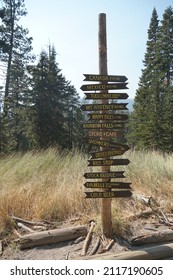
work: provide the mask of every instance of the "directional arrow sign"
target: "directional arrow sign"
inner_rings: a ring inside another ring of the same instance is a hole
[[[84,93],[86,96],[85,100],[86,99],[126,99],[128,98],[128,94],[124,93],[86,93],[88,92]]]
[[[120,129],[124,128],[124,125],[126,124],[122,123],[83,123],[83,128],[86,129]]]
[[[84,81],[96,81],[111,82],[123,82],[127,81],[127,77],[119,75],[105,75],[89,74],[84,74],[85,78]]]
[[[85,143],[87,144],[94,145],[102,147],[109,147],[111,146],[112,148],[120,150],[125,152],[125,151],[129,150],[129,147],[127,145],[116,143],[109,141],[99,140],[92,138],[84,138]]]
[[[115,156],[122,155],[128,150],[131,149],[127,146],[128,147],[123,149],[119,148],[115,149],[116,150],[102,151],[94,152],[90,152],[91,156],[91,159],[104,158]]]
[[[110,84],[90,84],[82,85],[80,89],[83,91],[88,91],[107,90],[122,89],[129,89],[126,87],[127,83],[112,83]]]
[[[90,137],[97,137],[97,138],[99,137],[112,138],[110,137],[115,138],[120,137],[122,136],[122,132],[120,131],[112,131],[104,130],[106,131],[100,130],[89,130],[91,131],[86,131],[85,134],[85,136]]]
[[[86,198],[116,198],[125,197],[129,197],[133,194],[132,193],[131,191],[121,190],[123,191],[113,191],[97,192],[85,192],[86,196]]]
[[[124,172],[125,171],[117,171],[113,172],[95,172],[85,173],[84,176],[86,179],[98,179],[107,178],[111,179],[112,178],[125,178],[124,174],[123,176]]]
[[[109,120],[107,121],[112,120],[110,121],[115,120],[120,120],[120,121],[124,120],[124,121],[128,119],[128,115],[124,114],[88,114],[89,118],[89,120]]]
[[[93,111],[108,110],[128,110],[128,108],[126,106],[129,104],[127,103],[117,103],[113,104],[85,104],[81,106],[81,109],[84,111]]]
[[[100,140],[96,140],[92,138],[88,138],[84,139],[84,140],[86,144],[94,145],[102,147],[110,147],[110,143],[107,141]]]
[[[108,159],[106,160],[88,160],[89,163],[88,166],[113,166],[117,165],[115,166],[120,165],[127,165],[131,162],[127,159]]]
[[[83,185],[87,188],[112,188],[127,189],[131,189],[130,184],[132,183],[122,182],[87,182]]]

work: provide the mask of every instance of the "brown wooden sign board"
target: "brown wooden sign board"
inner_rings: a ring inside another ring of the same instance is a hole
[[[106,141],[93,139],[94,138],[87,138],[83,140],[85,141],[85,143],[90,145],[94,145],[102,147],[110,147],[110,143]]]
[[[127,191],[125,190],[121,190],[123,191],[113,191],[97,192],[85,192],[86,196],[86,198],[115,198],[126,197],[130,197],[132,194],[132,192],[127,190]]]
[[[84,140],[86,144],[94,145],[102,147],[111,147],[118,150],[125,151],[129,150],[129,146],[127,145],[116,143],[108,141],[101,140],[97,139],[99,140],[92,138],[85,138]]]
[[[126,106],[129,104],[127,103],[113,103],[115,104],[111,103],[113,104],[83,104],[81,107],[82,110],[85,111],[95,111],[110,110],[128,110],[128,108]]]
[[[89,118],[89,120],[105,120],[109,121],[109,120],[111,121],[116,120],[120,121],[124,121],[128,119],[128,115],[124,114],[88,114]]]
[[[113,172],[93,172],[85,173],[84,176],[86,179],[100,179],[104,178],[105,179],[110,178],[108,179],[115,178],[125,178],[124,173],[124,171],[117,171]]]
[[[122,132],[121,131],[117,131],[103,130],[105,131],[101,130],[88,130],[90,131],[86,131],[85,134],[86,137],[92,137],[99,138],[97,137],[112,138],[117,138],[122,136]]]
[[[109,159],[109,157],[123,155],[129,148],[130,150],[129,146],[127,150],[127,148],[125,149],[124,150],[119,148],[114,150],[102,151],[94,152],[90,152],[91,156],[91,159],[106,158],[108,157]]]
[[[88,92],[84,93],[86,96],[85,100],[86,98],[87,100],[89,99],[93,100],[92,99],[96,100],[94,99],[126,99],[128,98],[128,94],[126,93],[86,93]]]
[[[90,84],[82,85],[80,89],[83,91],[96,91],[99,90],[97,91],[105,90],[103,91],[107,90],[122,89],[128,89],[126,85],[128,84],[126,83],[113,83],[109,84]]]
[[[113,123],[83,123],[83,128],[86,129],[123,129],[125,124],[123,123],[115,123],[111,122]]]
[[[123,165],[127,165],[131,162],[127,159],[107,159],[105,160],[88,160],[89,163],[88,166],[112,166]]]
[[[106,75],[90,74],[83,74],[85,77],[84,81],[93,81],[108,82],[123,82],[127,81],[127,77],[126,76],[118,75]]]
[[[132,183],[122,182],[87,182],[83,185],[87,188],[112,188],[127,189],[131,189],[130,184]]]

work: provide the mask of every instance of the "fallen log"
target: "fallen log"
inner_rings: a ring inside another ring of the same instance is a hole
[[[13,233],[19,237],[23,236],[15,229],[14,228]]]
[[[35,222],[23,219],[15,216],[11,216],[11,217],[15,222],[19,222],[24,223],[30,225],[38,225],[43,226],[46,224],[42,222]]]
[[[153,213],[152,209],[148,209],[148,210],[141,211],[130,215],[126,218],[131,221],[136,219],[139,218],[148,218],[148,215],[149,217],[152,213],[153,215]]]
[[[3,247],[1,239],[0,241],[0,255],[4,254],[3,253]]]
[[[89,254],[90,255],[94,255],[97,251],[100,245],[100,237],[98,237],[94,247],[93,248]]]
[[[47,245],[65,241],[67,241],[75,239],[81,236],[86,236],[87,234],[87,226],[75,226],[77,227],[73,227],[58,229],[49,230],[40,232],[33,233],[20,237],[20,249],[25,249],[30,248],[36,246]]]
[[[133,245],[140,245],[152,243],[158,243],[172,241],[173,239],[173,230],[168,230],[164,231],[150,234],[147,234],[135,237],[132,239],[131,239],[130,243]]]
[[[84,244],[82,250],[81,256],[87,255],[86,254],[86,253],[88,249],[89,245],[91,241],[92,235],[95,225],[95,223],[93,222],[91,222],[91,225],[88,233],[84,242]]]
[[[88,256],[82,259],[88,260],[92,260],[90,259],[97,260],[158,260],[162,259],[171,258],[173,257],[173,243],[168,243],[170,244],[164,244],[156,246],[147,247],[140,249],[142,250],[137,250],[125,252],[117,253],[119,254],[113,253],[109,253],[99,254],[92,256]]]
[[[109,243],[106,247],[105,250],[108,251],[110,250],[113,245],[115,241],[113,238],[112,241],[111,239]]]
[[[17,223],[17,226],[25,231],[30,232],[30,233],[35,232],[35,231],[25,225],[21,223]]]

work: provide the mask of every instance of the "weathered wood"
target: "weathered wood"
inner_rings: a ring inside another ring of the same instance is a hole
[[[78,238],[74,240],[72,244],[77,244],[83,241],[84,241],[85,237],[86,236],[82,236],[78,237]]]
[[[148,207],[149,203],[150,197],[144,197],[143,195],[133,194],[132,197],[135,201],[138,201],[147,205]]]
[[[3,253],[3,245],[1,239],[0,241],[0,255],[4,254]]]
[[[140,211],[131,215],[128,216],[128,220],[132,220],[138,218],[145,218],[152,214],[153,213],[152,209],[147,209],[149,210]]]
[[[84,236],[87,235],[87,226],[75,226],[77,227],[73,227],[58,229],[49,230],[35,233],[30,234],[20,237],[20,249],[24,249],[29,248],[36,246],[46,245],[75,239],[80,236]]]
[[[138,236],[132,239],[131,242],[132,245],[141,245],[151,243],[157,243],[172,241],[173,239],[173,230],[167,230],[165,231],[156,233],[148,234],[140,236]]]
[[[97,251],[100,245],[100,237],[98,237],[96,241],[95,245],[89,254],[90,255],[94,255]]]
[[[25,225],[21,223],[17,223],[17,225],[18,227],[23,229],[23,230],[31,233],[35,232],[35,231]]]
[[[46,226],[41,226],[37,225],[39,226],[36,225],[32,227],[34,228],[32,229],[39,231],[43,231],[44,230],[45,231],[46,230]]]
[[[91,241],[92,234],[95,226],[95,223],[93,222],[91,222],[91,225],[88,233],[85,240],[82,250],[81,256],[85,256],[88,249],[89,245]]]
[[[156,260],[168,258],[172,258],[173,256],[173,243],[167,243],[169,244],[165,244],[154,246],[142,248],[141,250],[137,250],[133,251],[118,253],[119,254],[113,253],[109,253],[99,254],[92,256],[88,256],[82,259],[92,260],[90,259],[101,260]]]
[[[99,28],[98,33],[98,37],[99,57],[99,74],[102,75],[106,75],[108,74],[107,63],[107,43],[106,22],[106,14],[102,13],[99,14],[98,22]],[[110,237],[112,233],[112,222],[111,203],[111,199],[102,198],[101,201],[101,216],[102,228],[102,232],[106,237]],[[110,172],[110,166],[102,166],[101,171],[104,172]],[[108,105],[108,100],[106,100],[102,99],[101,103],[104,105]],[[110,182],[110,179],[102,179],[103,182]],[[106,149],[102,146],[99,150],[103,151]],[[107,113],[104,111],[100,111],[100,114]],[[101,137],[100,141],[105,139]],[[108,94],[108,91],[103,92]],[[103,82],[106,83],[108,82]]]
[[[24,223],[30,225],[38,225],[43,226],[46,224],[43,222],[36,222],[27,220],[14,216],[10,217],[16,222],[19,222]]]
[[[115,241],[113,238],[111,241],[110,239],[110,241],[106,247],[105,250],[108,251],[110,250],[113,245]]]
[[[19,237],[23,236],[15,229],[14,228],[13,233]]]
[[[154,212],[150,209],[147,210],[138,212],[134,215],[138,218],[145,217],[146,217],[152,214]]]

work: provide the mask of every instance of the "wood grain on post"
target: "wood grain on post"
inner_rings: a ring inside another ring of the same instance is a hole
[[[102,75],[106,75],[108,74],[107,67],[107,45],[106,24],[106,14],[102,13],[100,14],[99,15],[99,30],[98,35],[99,55],[99,74]],[[112,228],[111,207],[111,199],[103,198],[101,200],[101,214],[102,228],[102,232],[105,236],[106,237],[110,237],[112,232]],[[110,172],[110,166],[102,166],[101,169],[102,172]],[[102,179],[103,182],[110,182],[110,178],[105,178],[107,179]],[[108,100],[106,100],[102,99],[102,104],[108,104]],[[105,151],[105,148],[101,147],[101,151]],[[101,114],[105,113],[105,111],[100,111],[100,115]],[[104,136],[99,139],[104,140]],[[108,94],[108,91],[103,92]],[[108,82],[101,82],[106,84]],[[103,122],[105,121],[100,121]]]

